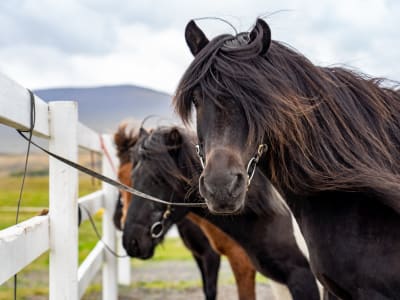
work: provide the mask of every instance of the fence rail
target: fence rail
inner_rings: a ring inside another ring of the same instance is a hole
[[[78,204],[83,205],[93,215],[102,208],[104,209],[102,225],[103,229],[103,240],[110,248],[123,254],[120,235],[117,234],[112,222],[112,216],[118,190],[103,182],[102,189],[78,199],[78,171],[50,157],[49,162],[49,215],[35,217],[0,231],[0,285],[48,250],[50,250],[49,275],[49,299],[54,300],[67,299],[72,300],[81,298],[90,283],[99,270],[103,270],[103,299],[112,300],[117,299],[118,289],[118,281],[123,284],[130,284],[130,271],[129,258],[118,259],[106,250],[102,243],[99,241],[79,267],[78,262]],[[36,121],[33,135],[48,138],[49,150],[76,162],[78,155],[78,147],[102,154],[102,174],[111,177],[116,176],[107,157],[102,152],[102,142],[116,164],[115,153],[110,136],[99,134],[79,122],[77,102],[70,101],[55,101],[47,103],[35,95]],[[16,129],[28,129],[30,122],[30,97],[27,90],[0,73],[0,123]],[[82,210],[82,222],[88,218],[86,210]]]

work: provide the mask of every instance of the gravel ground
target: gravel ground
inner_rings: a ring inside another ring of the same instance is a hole
[[[131,286],[119,286],[119,300],[204,300],[204,296],[201,285],[201,276],[194,260],[182,261],[165,261],[157,262],[149,260],[138,264],[132,267],[131,276]],[[238,299],[236,287],[230,267],[226,260],[222,260],[219,274],[218,293],[217,300],[233,300]],[[48,286],[48,275],[47,271],[31,271],[19,277],[20,287],[33,288],[39,285],[44,287]],[[95,300],[102,299],[101,294],[101,276],[99,273],[94,281],[94,285],[89,288],[88,292],[84,295],[83,300]],[[257,299],[269,300],[273,300],[272,291],[270,287],[267,283],[257,283],[256,290]],[[49,298],[46,294],[24,297],[23,300],[44,300]]]
[[[176,261],[154,262],[149,261],[139,267],[132,268],[132,286],[128,287],[121,286],[119,290],[119,300],[204,300],[204,295],[200,283],[200,274],[194,261]],[[229,265],[224,259],[221,265],[219,276],[218,295],[217,300],[228,300],[237,299],[237,292]],[[257,283],[257,299],[274,300],[270,286],[266,283]],[[154,287],[148,288],[139,285],[144,282],[146,283],[153,282],[162,282],[171,287],[163,288]],[[84,300],[88,300],[101,299],[100,293],[96,292],[85,295]],[[181,281],[190,282],[188,287],[179,286]]]

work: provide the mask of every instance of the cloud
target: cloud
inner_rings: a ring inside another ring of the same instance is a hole
[[[17,47],[29,45],[35,45],[46,46],[54,48],[62,52],[74,54],[79,53],[89,53],[94,55],[112,51],[115,43],[116,29],[112,19],[108,19],[80,5],[78,1],[55,1],[49,0],[27,1],[10,1],[6,0],[0,2],[0,47]]]
[[[158,1],[154,0],[130,1],[102,0],[22,0],[16,1],[6,0],[0,2],[0,70],[28,87],[35,88],[71,85],[83,86],[105,84],[132,83],[154,88],[172,93],[186,67],[192,59],[186,47],[183,36],[184,27],[189,19],[207,16],[219,16],[228,19],[240,31],[249,30],[257,16],[266,15],[272,30],[273,38],[288,43],[303,53],[315,63],[324,65],[347,64],[370,74],[400,80],[400,70],[392,67],[395,62],[400,61],[400,42],[398,38],[398,21],[400,17],[400,4],[393,0],[352,0],[300,1],[288,0],[276,1],[254,0],[250,1],[228,0],[184,1],[180,0]],[[226,24],[213,20],[198,21],[209,37],[232,31]]]

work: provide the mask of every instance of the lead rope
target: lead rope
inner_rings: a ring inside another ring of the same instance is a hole
[[[115,252],[102,238],[93,219],[89,210],[83,205],[79,205],[80,208],[83,208],[88,217],[92,227],[99,241],[105,246],[106,250],[112,254],[114,256],[118,258],[124,258],[129,256],[127,255],[121,255]]]
[[[129,193],[151,201],[167,205],[177,206],[196,207],[205,207],[207,203],[203,202],[199,203],[194,203],[182,202],[172,203],[144,193],[110,178],[87,168],[74,162],[49,151],[32,141],[27,138],[22,132],[18,131],[21,136],[30,143],[39,149],[47,154],[68,165],[80,171],[96,178],[113,186],[117,188],[128,192]]]
[[[19,221],[20,206],[21,206],[23,192],[25,184],[26,175],[27,173],[28,161],[30,152],[30,148],[33,134],[33,130],[35,125],[35,121],[36,115],[34,95],[31,90],[27,89],[30,97],[30,103],[31,107],[30,114],[30,128],[27,130],[17,130],[21,135],[23,131],[24,132],[29,132],[29,136],[28,140],[29,142],[27,146],[26,156],[25,157],[24,170],[21,184],[19,194],[17,205],[15,224],[17,225]],[[14,274],[14,284],[13,282],[14,290],[13,292],[14,300],[18,299],[17,298],[17,274],[18,273]]]

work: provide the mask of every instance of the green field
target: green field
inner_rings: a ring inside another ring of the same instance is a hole
[[[36,295],[47,295],[48,291],[48,276],[49,254],[45,253],[22,271],[18,274],[18,299],[29,299]],[[44,208],[48,208],[48,177],[27,177],[21,208],[20,222],[36,215]],[[0,230],[15,224],[15,213],[21,180],[21,177],[2,177],[0,180]],[[192,259],[190,253],[184,247],[179,239],[168,239],[157,249],[153,260],[167,260],[171,259],[180,260],[187,260]],[[87,255],[98,241],[96,236],[89,222],[84,222],[79,229],[79,262],[82,262]],[[87,194],[98,189],[100,185],[97,183],[93,186],[90,179],[83,176],[80,180],[80,196]],[[0,286],[0,300],[8,300],[13,298],[13,280],[11,279]],[[97,214],[95,220],[98,228],[101,232],[101,214]],[[134,266],[139,267],[145,262],[137,260],[133,261]],[[95,285],[90,290],[96,289]]]

